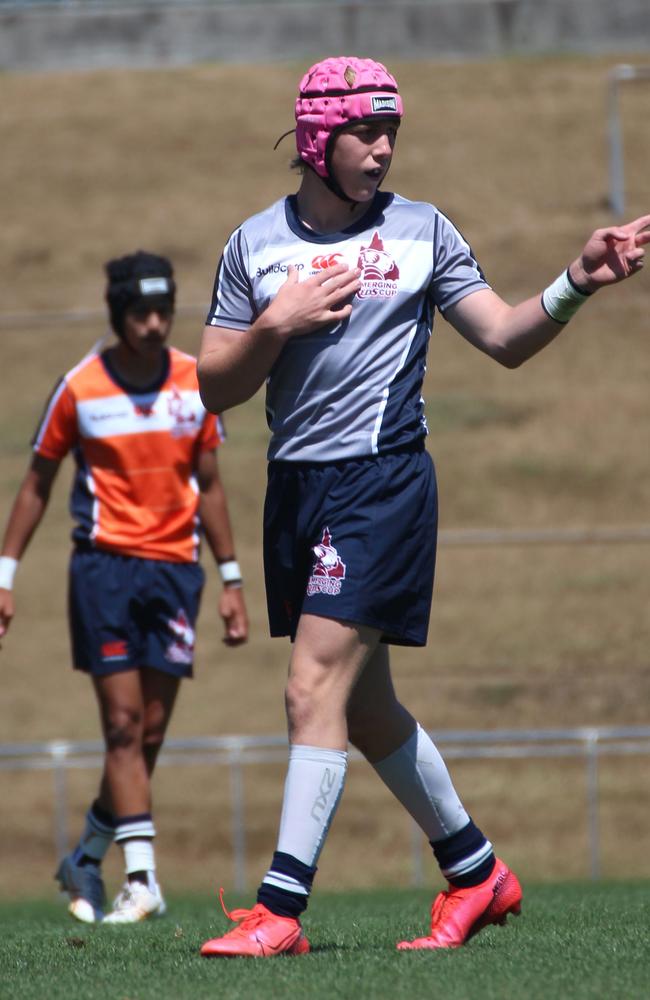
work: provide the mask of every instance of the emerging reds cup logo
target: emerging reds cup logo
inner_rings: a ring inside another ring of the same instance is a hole
[[[342,584],[346,574],[346,567],[340,558],[336,549],[332,544],[332,538],[328,527],[324,527],[321,542],[314,546],[312,550],[315,560],[307,586],[307,595],[311,596],[318,593],[334,596],[340,593]]]
[[[387,298],[395,296],[397,292],[397,280],[399,276],[399,270],[394,259],[385,251],[383,242],[376,231],[368,247],[361,247],[358,259],[357,265],[362,271],[361,278],[362,286],[358,293],[358,298],[368,298],[372,297]]]

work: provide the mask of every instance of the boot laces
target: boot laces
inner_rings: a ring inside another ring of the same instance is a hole
[[[437,925],[443,923],[447,918],[451,918],[455,909],[464,901],[463,893],[458,890],[452,889],[440,892],[433,902],[431,910],[431,921],[432,929]]]
[[[444,911],[448,912],[454,908],[454,903],[459,900],[450,891],[443,891],[438,894],[432,906],[431,916],[432,924],[439,922],[443,917]]]
[[[240,925],[237,929],[250,929],[256,927],[264,920],[267,915],[266,911],[261,908],[260,904],[257,904],[251,909],[240,908],[229,911],[226,906],[224,900],[224,890],[222,886],[219,891],[219,898],[224,913],[228,919]]]

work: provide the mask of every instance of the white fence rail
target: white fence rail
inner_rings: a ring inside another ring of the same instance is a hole
[[[598,879],[601,874],[599,761],[602,756],[650,755],[650,726],[635,727],[589,727],[569,729],[467,731],[432,731],[430,735],[447,760],[492,759],[581,758],[585,761],[586,819],[591,879]],[[231,830],[235,889],[243,891],[247,886],[247,854],[245,808],[245,772],[248,765],[286,760],[288,743],[283,735],[257,736],[230,735],[169,740],[160,756],[159,766],[178,767],[209,763],[228,768],[230,782]],[[20,744],[0,744],[0,770],[52,770],[54,782],[54,846],[58,857],[69,848],[67,772],[73,769],[101,768],[104,747],[100,741],[54,741]],[[424,884],[423,837],[414,824],[412,842],[412,881],[415,886]],[[352,759],[360,758],[353,750]]]

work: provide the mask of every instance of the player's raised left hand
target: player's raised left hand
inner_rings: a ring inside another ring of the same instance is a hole
[[[569,269],[571,278],[576,285],[588,292],[592,292],[604,286],[617,283],[640,271],[643,266],[645,253],[644,246],[650,242],[650,215],[646,215],[624,225],[607,227],[596,230],[592,235],[585,246],[580,257],[571,264]]]

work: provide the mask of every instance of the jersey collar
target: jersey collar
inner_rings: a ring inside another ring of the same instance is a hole
[[[105,369],[111,380],[117,384],[117,386],[129,395],[147,395],[153,393],[158,392],[166,382],[169,375],[170,367],[170,354],[169,349],[165,346],[164,353],[162,371],[158,377],[151,383],[145,386],[134,386],[129,383],[120,376],[111,362],[107,350],[101,353],[100,358]]]
[[[296,195],[290,195],[285,200],[285,215],[287,224],[293,233],[304,241],[319,244],[334,244],[353,237],[376,225],[378,220],[394,197],[392,193],[386,192],[377,192],[367,212],[351,226],[337,233],[319,234],[308,228],[302,223],[298,215]]]

